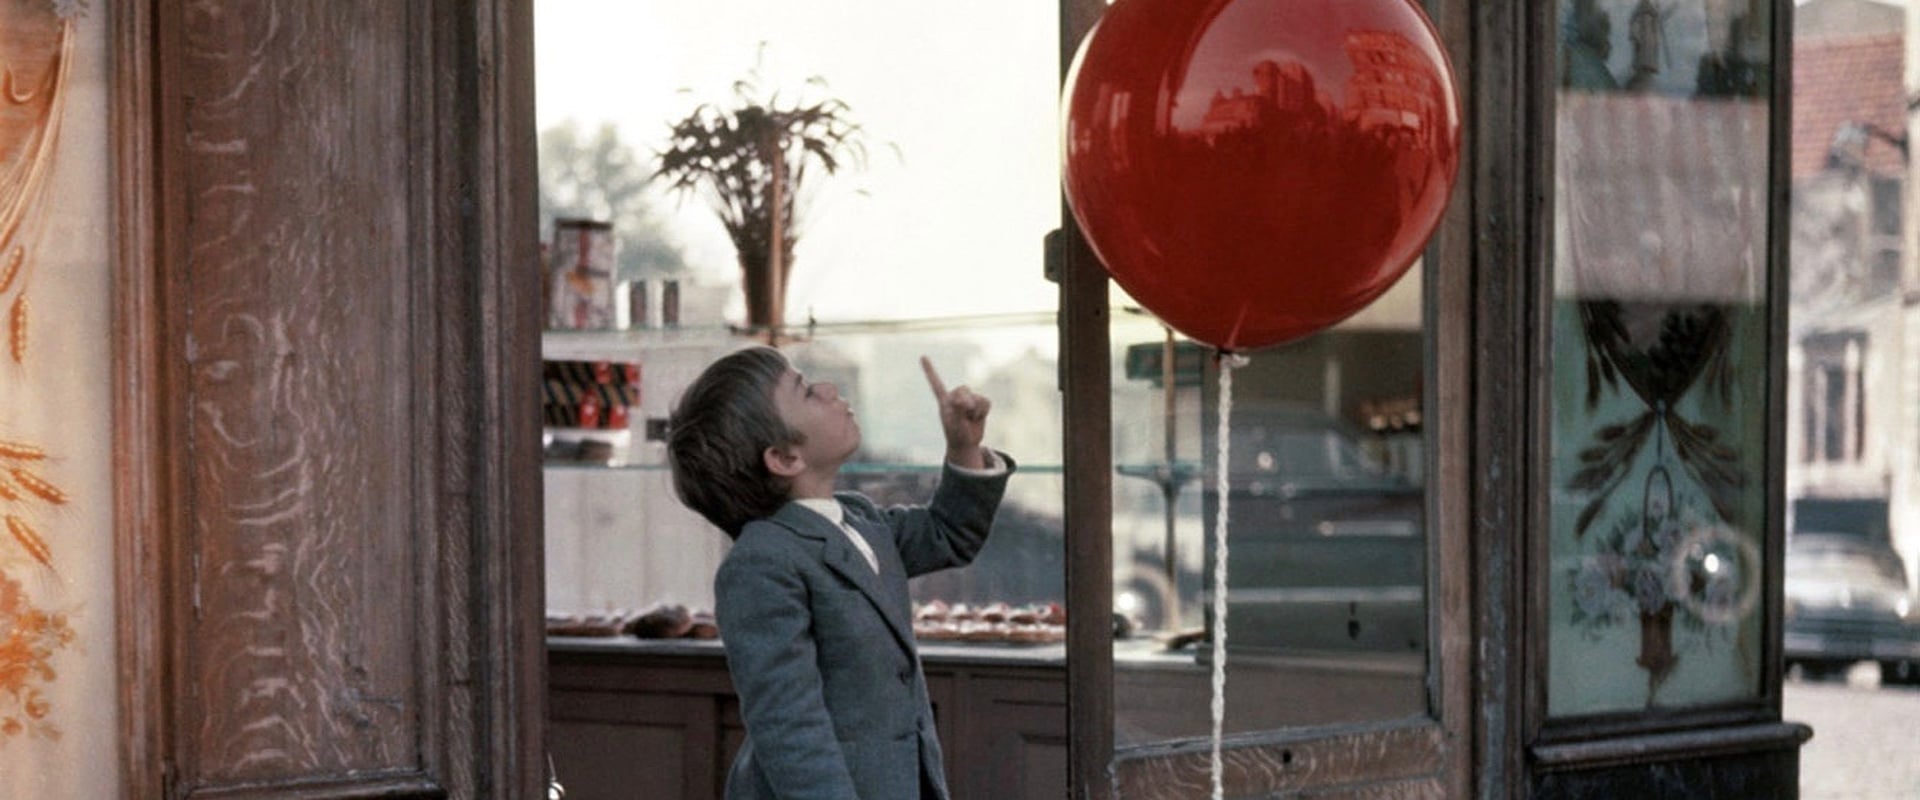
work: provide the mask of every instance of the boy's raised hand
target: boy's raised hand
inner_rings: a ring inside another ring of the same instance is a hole
[[[990,400],[973,392],[964,385],[948,390],[929,358],[924,356],[919,360],[936,399],[941,423],[947,444],[947,460],[958,466],[975,469],[985,468],[987,464],[981,445],[984,435],[985,421],[991,407]]]

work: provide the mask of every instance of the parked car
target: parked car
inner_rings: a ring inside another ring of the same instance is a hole
[[[1374,653],[1412,657],[1424,653],[1427,642],[1424,490],[1420,483],[1390,469],[1368,444],[1370,434],[1315,409],[1291,405],[1249,406],[1234,410],[1231,454],[1229,644],[1234,650],[1293,655]],[[1207,485],[1208,504],[1215,507],[1216,491]]]
[[[1784,654],[1788,667],[1799,665],[1807,678],[1837,677],[1860,661],[1878,662],[1883,684],[1920,684],[1920,611],[1907,584],[1903,562],[1890,545],[1859,533],[1795,531],[1788,539],[1785,584]]]

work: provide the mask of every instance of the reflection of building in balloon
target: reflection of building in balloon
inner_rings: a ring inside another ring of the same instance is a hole
[[[1332,105],[1330,99],[1318,91],[1312,75],[1306,66],[1297,62],[1280,63],[1269,59],[1257,63],[1252,70],[1255,90],[1251,95],[1236,87],[1231,93],[1215,92],[1200,125],[1200,134],[1209,139],[1233,132],[1265,127],[1270,119],[1280,116],[1297,120],[1317,109],[1324,115]]]
[[[1345,47],[1354,70],[1346,85],[1344,112],[1348,121],[1364,131],[1407,137],[1412,141],[1434,146],[1445,129],[1444,109],[1438,107],[1440,80],[1431,63],[1404,35],[1397,32],[1353,32],[1346,37]]]
[[[1317,92],[1312,75],[1303,64],[1292,62],[1283,65],[1271,60],[1265,60],[1256,65],[1253,71],[1258,96],[1268,101],[1270,107],[1285,110],[1304,109],[1315,103],[1325,105],[1324,99],[1317,96]]]
[[[1424,157],[1420,154],[1440,151],[1450,118],[1437,99],[1443,96],[1443,80],[1427,57],[1405,36],[1396,32],[1356,31],[1345,36],[1345,49],[1353,69],[1344,89],[1343,121],[1349,126],[1389,144],[1394,172],[1400,177],[1395,182],[1399,205],[1405,205],[1425,191]]]

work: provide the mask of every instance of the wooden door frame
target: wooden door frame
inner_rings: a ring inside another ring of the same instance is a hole
[[[538,344],[538,294],[524,291],[536,253],[531,0],[436,1],[410,6],[408,32],[409,109],[408,174],[393,179],[409,191],[408,214],[421,231],[409,244],[413,268],[430,284],[410,292],[412,341],[433,359],[427,369],[445,398],[419,427],[412,483],[423,525],[393,535],[429,535],[421,592],[445,605],[421,609],[422,700],[408,719],[418,727],[420,761],[383,776],[324,776],[308,785],[217,790],[219,796],[531,797],[543,796],[546,776],[544,602],[537,396]],[[178,276],[185,261],[181,192],[185,154],[179,75],[185,61],[181,9],[155,0],[109,0],[100,11],[107,19],[113,208],[113,378],[116,631],[121,778],[126,798],[160,800],[204,794],[179,784],[183,759],[197,758],[184,731],[207,710],[187,696],[176,673],[181,636],[175,626],[191,568],[180,542],[193,522],[174,461],[188,435],[180,319],[191,290]],[[231,14],[272,13],[243,4]]]

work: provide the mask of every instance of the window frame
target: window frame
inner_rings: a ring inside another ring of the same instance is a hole
[[[1657,751],[1662,758],[1693,758],[1738,751],[1784,748],[1801,734],[1796,725],[1781,723],[1781,641],[1786,499],[1784,475],[1787,461],[1787,329],[1791,115],[1792,35],[1792,0],[1752,0],[1767,7],[1773,24],[1768,36],[1773,55],[1768,96],[1766,290],[1766,421],[1763,479],[1767,486],[1761,534],[1759,690],[1753,697],[1676,709],[1549,716],[1547,698],[1550,619],[1547,602],[1529,603],[1516,646],[1531,665],[1522,678],[1526,700],[1519,714],[1524,745],[1508,758],[1536,776],[1534,783],[1516,785],[1516,792],[1537,785],[1538,776],[1559,771],[1625,763]],[[1534,197],[1528,209],[1529,257],[1540,275],[1550,274],[1553,254],[1557,27],[1560,2],[1528,4],[1526,23],[1535,56],[1527,74],[1533,101],[1526,122],[1536,132],[1528,144],[1538,161],[1530,167]],[[1552,282],[1539,277],[1526,296],[1529,342],[1529,439],[1521,446],[1531,484],[1548,487],[1550,459],[1551,344]],[[1543,493],[1525,499],[1523,554],[1515,559],[1523,571],[1528,597],[1546,598],[1549,591],[1549,508]]]
[[[1426,381],[1421,411],[1430,431],[1425,451],[1427,540],[1427,713],[1385,722],[1282,730],[1235,736],[1225,746],[1233,754],[1223,788],[1235,796],[1320,787],[1397,787],[1446,796],[1473,795],[1474,724],[1471,664],[1476,615],[1471,603],[1470,425],[1476,307],[1471,274],[1476,255],[1474,186],[1481,167],[1467,157],[1476,119],[1462,119],[1463,157],[1454,197],[1422,261]],[[1185,741],[1115,751],[1112,640],[1112,540],[1111,375],[1107,277],[1063,205],[1062,226],[1056,244],[1060,307],[1063,415],[1076,423],[1065,427],[1068,627],[1069,785],[1074,798],[1171,797],[1210,780],[1210,743]],[[1453,61],[1461,97],[1471,98],[1470,9],[1459,0],[1432,0],[1425,5]],[[1099,0],[1061,0],[1061,69],[1063,77],[1079,44],[1107,5]],[[1387,759],[1361,753],[1390,753]]]

